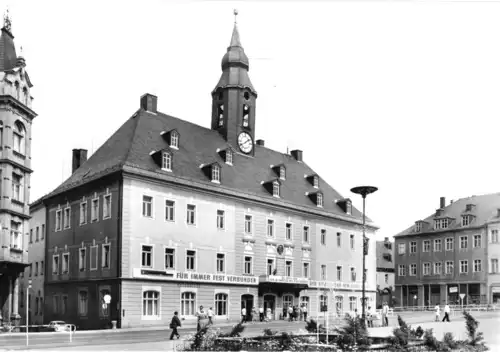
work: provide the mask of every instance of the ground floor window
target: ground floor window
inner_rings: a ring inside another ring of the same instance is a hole
[[[181,315],[184,316],[191,315],[195,315],[195,304],[196,294],[193,292],[183,292],[181,296]]]
[[[357,309],[357,302],[356,297],[349,297],[349,307],[350,311],[355,311],[353,310]]]
[[[293,297],[294,296],[286,294],[288,295],[283,295],[283,306],[284,308],[288,308],[288,307],[293,305]]]
[[[327,309],[327,296],[325,295],[320,295],[319,302],[320,306],[319,307],[319,311],[326,311]]]
[[[496,304],[500,304],[500,292],[496,292],[492,293],[492,303]]]
[[[336,296],[335,301],[336,307],[336,311],[339,315],[340,314],[343,312],[343,296]]]
[[[305,296],[301,297],[301,306],[305,306],[307,309],[309,306],[309,298],[308,296]]]
[[[159,312],[159,292],[157,291],[147,291],[143,292],[143,313],[142,315],[146,317],[157,317],[160,315]]]
[[[78,296],[78,312],[80,316],[87,316],[88,308],[88,292],[86,291],[79,291]]]
[[[215,295],[215,315],[221,316],[222,315],[227,315],[228,295],[224,293],[219,293]],[[193,300],[193,304],[194,306],[194,302]]]

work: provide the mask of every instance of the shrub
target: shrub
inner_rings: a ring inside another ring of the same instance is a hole
[[[266,336],[273,336],[278,334],[278,331],[273,331],[272,329],[268,328],[267,328],[263,330],[263,335]]]
[[[443,339],[443,343],[447,346],[452,349],[454,349],[458,348],[459,344],[458,343],[455,339],[452,332],[448,332],[444,334]]]
[[[358,317],[354,318],[350,316],[346,316],[345,320],[346,322],[346,326],[334,329],[334,332],[338,334],[335,342],[341,350],[350,350],[354,346],[355,342],[359,348],[369,347],[371,343],[370,339],[368,337],[368,332],[365,324],[362,324],[362,320]]]

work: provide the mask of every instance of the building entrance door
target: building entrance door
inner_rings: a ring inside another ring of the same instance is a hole
[[[274,295],[266,294],[268,295],[264,295],[264,313],[267,319],[273,319],[275,310],[275,297]]]
[[[251,321],[250,317],[251,317],[253,306],[253,295],[247,294],[241,296],[241,309],[245,308],[246,310],[246,319],[247,321]]]

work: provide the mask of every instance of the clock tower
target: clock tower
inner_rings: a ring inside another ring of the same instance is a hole
[[[212,121],[211,128],[218,131],[225,139],[236,151],[249,156],[254,156],[255,127],[255,113],[257,93],[254,88],[251,82],[248,74],[249,68],[249,61],[240,42],[239,32],[235,21],[234,27],[230,44],[222,60],[222,74],[218,83],[212,93]]]

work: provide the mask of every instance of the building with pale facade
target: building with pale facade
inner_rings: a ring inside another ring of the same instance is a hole
[[[387,302],[389,306],[393,307],[395,302],[394,289],[395,280],[394,269],[394,243],[390,241],[387,236],[383,241],[377,241],[376,244],[376,284],[377,286],[376,303],[377,310],[381,308],[384,302]]]
[[[167,326],[175,310],[185,319],[194,319],[199,306],[212,307],[218,319],[239,319],[243,306],[250,315],[253,308],[263,307],[272,319],[279,319],[287,306],[307,305],[309,314],[318,314],[320,303],[326,305],[331,315],[361,308],[362,264],[362,214],[352,206],[351,200],[342,196],[306,164],[301,149],[283,153],[266,148],[263,140],[256,140],[256,111],[257,93],[248,77],[249,61],[244,51],[235,24],[230,45],[222,60],[222,74],[212,94],[212,115],[209,129],[157,111],[157,96],[146,94],[140,98],[140,108],[87,160],[78,150],[72,157],[78,161],[70,178],[43,199],[47,209],[45,304],[45,320],[64,320],[83,329],[109,326],[115,320],[119,327],[155,325]],[[375,246],[367,246],[367,298],[375,301]],[[366,230],[368,238],[373,238],[376,228],[368,218]],[[111,295],[111,304],[104,305],[105,295]]]
[[[9,321],[18,324],[21,318],[19,314],[19,293],[20,289],[19,278],[28,264],[29,198],[31,167],[31,132],[32,122],[36,115],[32,109],[31,82],[27,72],[25,60],[21,55],[17,55],[14,43],[10,17],[6,14],[0,37],[0,196],[0,221],[2,228],[0,235],[0,323]]]

